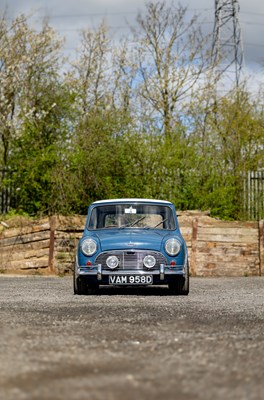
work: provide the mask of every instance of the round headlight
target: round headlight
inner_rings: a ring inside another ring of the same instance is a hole
[[[148,255],[144,257],[143,263],[146,268],[153,268],[155,266],[156,262],[156,261],[155,257],[151,255]]]
[[[174,238],[167,240],[165,244],[165,249],[167,253],[171,256],[175,256],[179,253],[181,249],[181,245],[179,241],[175,238]]]
[[[113,269],[117,267],[119,263],[118,260],[119,259],[115,256],[110,256],[106,259],[106,263],[109,268]]]
[[[85,239],[81,244],[81,249],[83,253],[87,256],[91,256],[96,252],[97,248],[97,243],[92,239]]]

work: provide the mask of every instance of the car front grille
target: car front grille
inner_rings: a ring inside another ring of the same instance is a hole
[[[111,269],[107,267],[106,260],[108,257],[113,255],[117,257],[119,261],[119,266],[114,270],[138,270],[147,269],[143,264],[144,257],[147,255],[151,255],[155,257],[156,261],[155,266],[151,270],[159,269],[160,264],[166,264],[166,260],[164,256],[159,252],[143,250],[134,250],[130,250],[118,251],[109,251],[99,254],[95,261],[96,264],[102,264],[102,269],[111,270]]]

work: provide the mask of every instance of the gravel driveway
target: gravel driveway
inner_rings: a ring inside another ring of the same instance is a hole
[[[122,289],[103,288],[97,296],[73,296],[72,291],[72,279],[52,277],[14,277],[0,276],[0,398],[6,400],[36,399],[67,400],[122,400],[189,399],[214,400],[221,399],[253,400],[264,399],[264,278],[191,278],[191,290],[188,297],[171,296],[168,289],[158,287]]]

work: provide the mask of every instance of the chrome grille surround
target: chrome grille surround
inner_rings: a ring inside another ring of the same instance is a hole
[[[155,251],[128,249],[124,250],[116,250],[103,252],[98,255],[95,261],[95,264],[101,264],[103,270],[110,270],[106,264],[106,260],[109,255],[114,255],[118,258],[119,262],[118,267],[114,269],[114,271],[127,270],[149,270],[147,271],[155,270],[159,270],[161,264],[167,264],[167,260],[165,258],[162,253]],[[151,255],[155,257],[156,263],[154,267],[150,269],[146,268],[143,263],[143,258],[148,255]]]

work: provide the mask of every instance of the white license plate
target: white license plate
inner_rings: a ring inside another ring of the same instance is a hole
[[[110,275],[109,278],[109,284],[114,285],[149,285],[153,284],[153,276],[151,275]]]

